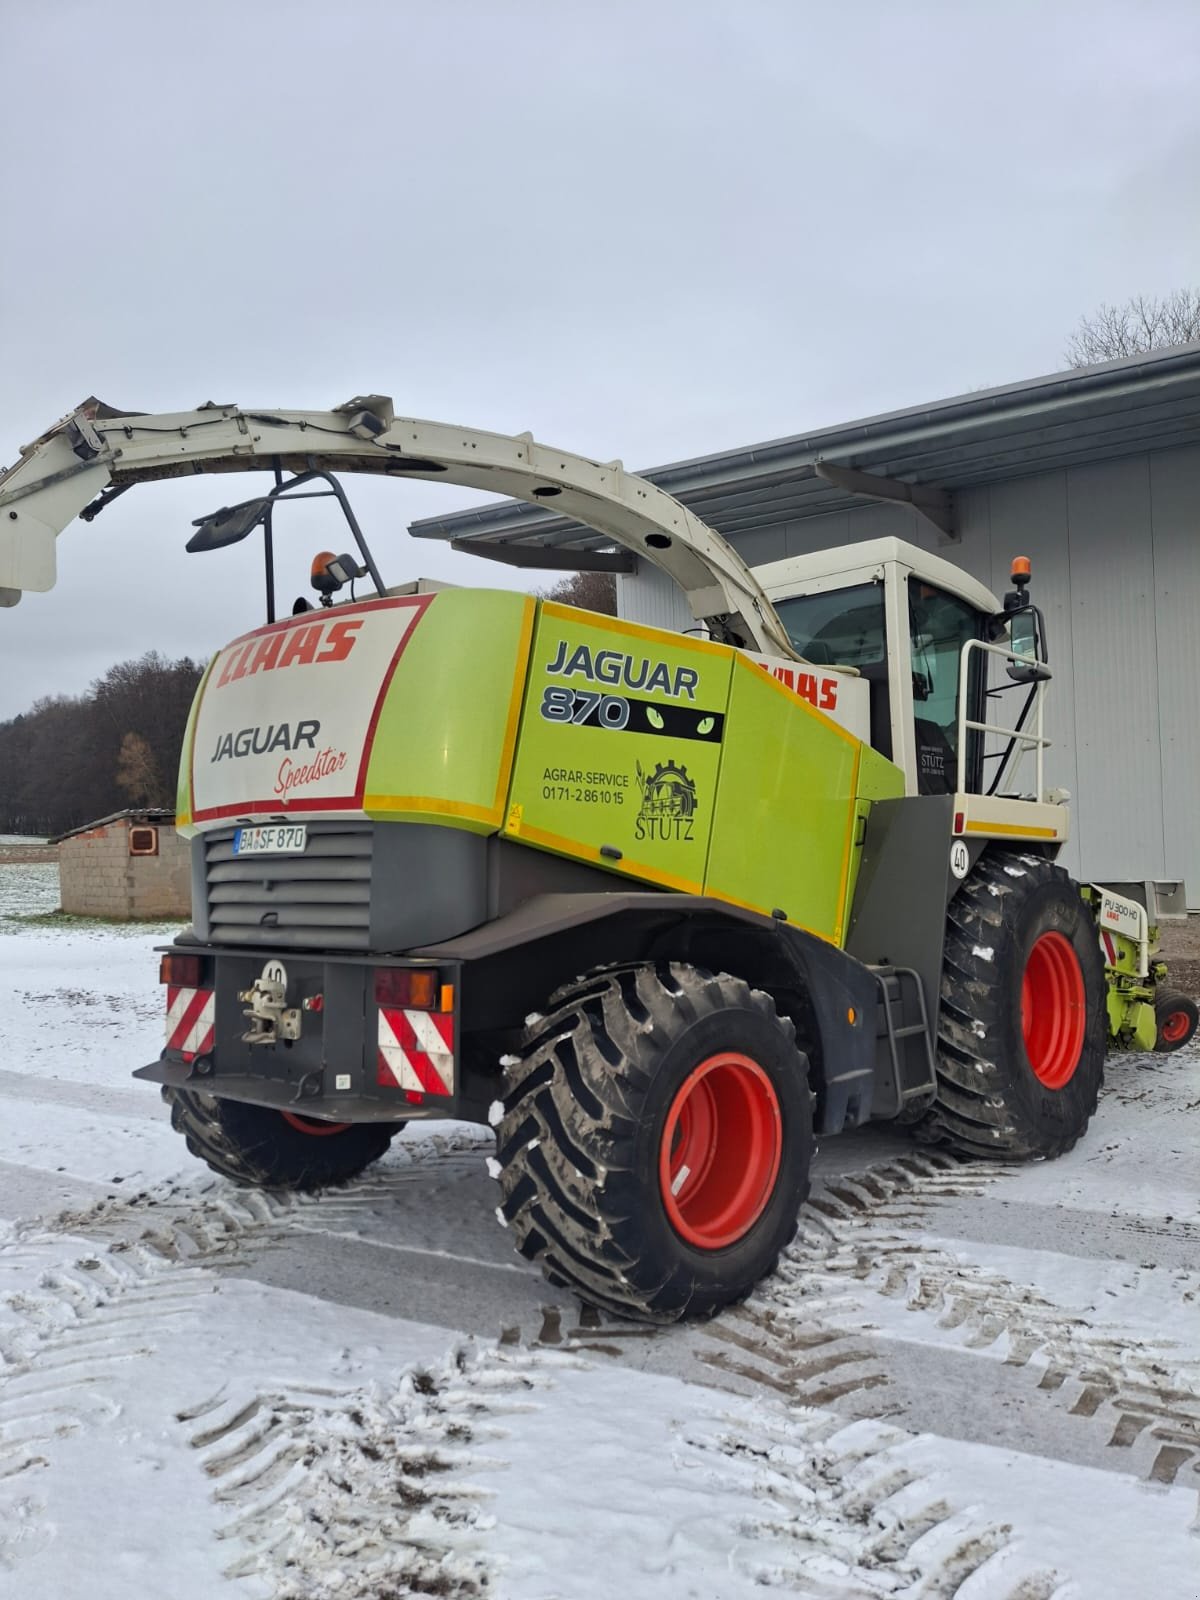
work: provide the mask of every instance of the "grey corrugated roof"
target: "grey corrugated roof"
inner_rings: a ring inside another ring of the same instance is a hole
[[[1155,353],[1051,375],[897,411],[838,426],[646,470],[642,475],[674,495],[702,519],[728,536],[861,503],[858,497],[815,476],[818,460],[881,476],[953,490],[1057,468],[1200,440],[1200,341]],[[416,537],[593,549],[611,542],[586,527],[522,502],[506,500],[475,509],[416,521],[409,528]]]
[[[174,825],[175,811],[155,808],[130,808],[86,823],[47,840],[47,845],[56,845],[86,832],[118,822],[126,821],[133,825]]]

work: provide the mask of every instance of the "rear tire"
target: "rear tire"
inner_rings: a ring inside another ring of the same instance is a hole
[[[1106,1045],[1105,980],[1094,920],[1066,870],[1038,856],[988,849],[949,906],[938,1023],[936,1101],[914,1130],[921,1141],[949,1146],[967,1155],[1013,1161],[1053,1157],[1070,1149],[1084,1132],[1095,1109],[1102,1080]]]
[[[1195,1001],[1178,991],[1162,990],[1156,994],[1155,1003],[1157,1034],[1154,1050],[1158,1053],[1167,1053],[1181,1048],[1189,1042],[1195,1034],[1200,1013]]]
[[[339,1184],[351,1180],[385,1153],[393,1136],[404,1124],[365,1123],[345,1125],[330,1124],[195,1091],[163,1087],[163,1098],[171,1108],[171,1126],[185,1138],[189,1151],[215,1171],[246,1187],[306,1191]]]
[[[570,1285],[586,1300],[619,1315],[666,1321],[711,1314],[745,1295],[771,1270],[795,1231],[812,1153],[811,1099],[805,1057],[795,1047],[793,1025],[779,1017],[770,998],[733,976],[665,963],[604,972],[559,991],[506,1066],[504,1111],[497,1131],[501,1213],[524,1257],[539,1261],[550,1282]]]

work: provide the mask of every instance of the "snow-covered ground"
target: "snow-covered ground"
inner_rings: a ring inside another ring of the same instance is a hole
[[[740,1600],[770,1588],[801,1596],[984,1600],[1197,1600],[1200,1590],[1200,1054],[1112,1060],[1109,1089],[1087,1139],[1063,1161],[1013,1172],[931,1158],[886,1128],[831,1142],[819,1157],[816,1190],[782,1270],[749,1303],[703,1327],[663,1330],[611,1323],[549,1287],[513,1255],[494,1219],[486,1133],[462,1126],[408,1132],[363,1180],[326,1198],[270,1199],[236,1190],[190,1160],[154,1092],[127,1075],[159,1052],[161,1003],[152,948],[173,930],[22,921],[58,903],[54,865],[0,867],[0,1596],[56,1600],[383,1599],[410,1594],[525,1600]]]

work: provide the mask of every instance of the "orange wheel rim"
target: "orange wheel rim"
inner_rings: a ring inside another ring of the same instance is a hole
[[[706,1059],[690,1073],[671,1103],[660,1142],[659,1171],[660,1192],[666,1214],[677,1235],[700,1250],[719,1250],[743,1238],[759,1219],[773,1194],[782,1156],[782,1118],[777,1094],[766,1072],[754,1060],[740,1053],[724,1052]]]
[[[1086,1028],[1087,1011],[1085,986],[1079,958],[1070,942],[1061,932],[1042,933],[1029,952],[1022,981],[1021,1007],[1024,1044],[1031,1067],[1037,1079],[1049,1089],[1061,1089],[1071,1080],[1079,1064]]]
[[[1191,1024],[1191,1019],[1189,1014],[1186,1010],[1181,1009],[1170,1012],[1163,1020],[1159,1029],[1160,1038],[1169,1043],[1175,1043],[1184,1039],[1188,1034]]]

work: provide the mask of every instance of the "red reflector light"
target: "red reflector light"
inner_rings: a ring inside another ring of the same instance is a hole
[[[160,963],[159,983],[186,988],[200,988],[202,979],[202,958],[197,955],[183,955],[171,953],[162,956]]]
[[[955,834],[963,834],[965,823],[965,815],[961,812],[956,812],[954,818],[953,830]]]
[[[374,980],[374,997],[377,1005],[394,1008],[435,1009],[438,1001],[439,987],[437,970],[432,968],[376,968]]]

